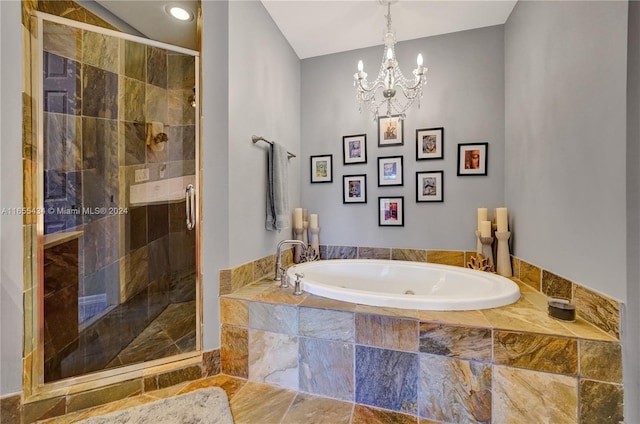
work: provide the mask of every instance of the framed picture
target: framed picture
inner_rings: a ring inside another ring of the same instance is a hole
[[[393,116],[382,117],[378,117],[378,146],[380,147],[402,145],[404,144],[403,131],[403,122],[400,118],[400,115],[391,115]]]
[[[444,155],[443,145],[444,141],[444,130],[442,126],[437,128],[419,129],[416,130],[416,160],[443,159]]]
[[[388,157],[378,157],[378,186],[403,186],[403,156],[390,156]]]
[[[343,176],[343,204],[358,203],[367,203],[366,192],[366,175],[362,174],[363,175],[347,175]]]
[[[459,176],[476,175],[487,176],[488,143],[484,142],[485,143],[472,143],[458,144],[458,164],[457,175]]]
[[[363,163],[367,163],[366,138],[366,134],[343,136],[343,151],[344,165]]]
[[[425,172],[416,172],[417,183],[416,190],[416,202],[443,202],[443,171],[425,171]]]
[[[404,200],[404,196],[398,197],[379,197],[379,226],[404,226],[404,210],[403,206]]]
[[[321,183],[332,182],[332,155],[331,154],[327,155],[312,156],[310,157],[311,167],[311,183]]]

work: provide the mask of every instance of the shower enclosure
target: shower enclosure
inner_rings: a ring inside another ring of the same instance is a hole
[[[198,180],[198,53],[188,50],[40,13],[32,21],[38,28],[36,40],[32,41],[33,76],[35,105],[34,116],[38,142],[37,197],[40,207],[37,224],[40,258],[38,274],[39,357],[40,383],[48,383],[96,372],[145,363],[161,363],[171,357],[187,356],[201,350],[199,328],[200,301],[198,276],[196,196]]]

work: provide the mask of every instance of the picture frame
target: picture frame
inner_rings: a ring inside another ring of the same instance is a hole
[[[367,203],[366,174],[361,174],[359,175],[343,175],[343,204]]]
[[[378,117],[378,147],[396,146],[404,144],[403,120],[400,119],[400,115],[390,115],[392,116]]]
[[[458,144],[458,157],[457,176],[487,176],[488,150],[488,142],[483,142],[481,143],[466,143]]]
[[[326,155],[318,155],[310,157],[310,171],[311,183],[331,183],[333,180],[332,158],[333,154],[328,154]]]
[[[398,196],[396,197],[379,197],[378,200],[379,205],[378,212],[378,225],[381,226],[404,227],[404,196]]]
[[[437,171],[426,171],[416,172],[416,202],[444,202],[443,181],[443,173],[442,169]]]
[[[389,186],[403,186],[403,156],[388,156],[384,157],[378,157],[378,187]]]
[[[444,159],[444,127],[435,127],[437,128],[416,129],[416,160],[418,160]]]
[[[343,136],[343,161],[344,165],[367,163],[366,134],[353,135]]]

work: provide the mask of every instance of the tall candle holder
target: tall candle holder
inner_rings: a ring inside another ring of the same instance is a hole
[[[309,224],[308,221],[303,221],[303,225],[302,240],[305,244],[306,247],[309,244],[308,231]]]
[[[498,274],[507,277],[512,277],[512,269],[508,242],[511,233],[508,231],[504,232],[496,232],[495,235],[498,241],[497,244],[497,255],[496,259],[497,263],[496,269]]]
[[[494,265],[494,261],[492,247],[493,242],[494,238],[490,236],[488,237],[481,237],[479,238],[482,244],[482,253],[483,257],[488,259],[489,260],[489,264],[493,266]]]
[[[293,229],[294,235],[294,239],[303,241],[303,235],[302,235],[304,228],[302,227],[294,227]],[[301,252],[301,248],[302,249],[300,245],[296,244],[294,247],[294,262],[296,263],[300,263]]]
[[[482,243],[480,239],[480,231],[476,229],[475,233],[477,241],[476,251],[477,255],[481,255],[482,253]]]
[[[319,251],[319,235],[320,227],[311,228],[310,226],[309,231],[310,237],[309,244],[319,257],[320,252]]]

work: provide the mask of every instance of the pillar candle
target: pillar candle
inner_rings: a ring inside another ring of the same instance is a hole
[[[492,222],[484,220],[486,221],[481,221],[480,232],[481,237],[485,238],[487,237],[491,237],[491,223]]]
[[[310,228],[318,228],[318,215],[316,214],[310,214],[309,227]]]
[[[294,228],[303,228],[302,212],[302,208],[295,208],[294,211]]]
[[[302,210],[302,218],[303,222],[306,221],[308,221],[308,209],[304,208]]]
[[[477,213],[477,230],[480,231],[481,229],[481,222],[487,220],[487,208],[478,208]]]
[[[502,207],[504,208],[498,208],[496,209],[497,231],[500,232],[507,232],[508,230],[507,208]]]

